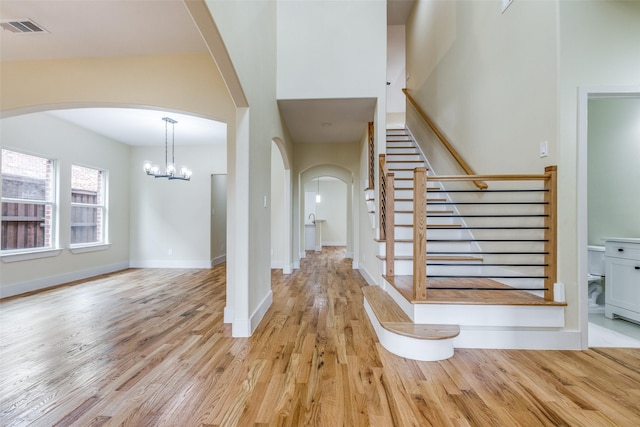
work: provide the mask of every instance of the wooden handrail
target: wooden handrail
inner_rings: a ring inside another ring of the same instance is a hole
[[[413,97],[409,94],[407,89],[403,87],[402,91],[406,95],[407,99],[426,123],[436,135],[441,142],[457,162],[467,175],[477,175],[452,145],[444,134],[417,103]],[[481,190],[488,188],[488,185],[484,182],[480,180],[473,180],[476,187]]]
[[[549,179],[547,174],[492,174],[490,175],[438,175],[430,176],[429,179],[433,181],[475,181],[479,180],[488,181],[522,181],[545,180]]]

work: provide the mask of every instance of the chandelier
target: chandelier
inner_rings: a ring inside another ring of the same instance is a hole
[[[190,181],[192,171],[186,167],[182,167],[178,173],[175,167],[175,125],[177,121],[168,117],[161,118],[165,123],[165,171],[161,173],[160,168],[157,164],[153,164],[149,161],[144,161],[144,172],[148,175],[157,178],[166,178],[170,180],[181,180]],[[172,150],[171,163],[168,162],[168,126],[169,122],[172,126]]]

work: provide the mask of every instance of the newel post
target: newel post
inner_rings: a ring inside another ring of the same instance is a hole
[[[545,289],[544,296],[545,300],[554,301],[554,285],[557,281],[557,166],[549,166],[544,169],[548,179],[544,180],[545,208],[545,249],[544,247],[545,257],[544,264],[546,265],[545,270]]]
[[[426,184],[427,180],[426,175],[426,168],[419,167],[414,169],[414,195],[413,218],[413,230],[414,235],[413,240],[413,265],[414,299],[417,301],[425,301],[427,297],[426,253],[426,234],[427,228],[426,197],[427,191]]]

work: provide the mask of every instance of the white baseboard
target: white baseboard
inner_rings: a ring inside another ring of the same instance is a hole
[[[215,266],[222,263],[226,262],[226,254],[217,257],[211,260],[211,267]]]
[[[347,245],[346,242],[322,242],[322,246],[345,246]]]
[[[271,269],[283,269],[284,265],[284,262],[281,260],[271,260]]]
[[[378,285],[378,284],[364,267],[359,267],[358,270],[370,286],[374,286]]]
[[[126,269],[130,267],[129,262],[122,262],[67,273],[11,284],[0,286],[0,298],[4,298],[14,296],[33,291],[41,290],[74,281],[81,280],[96,276]]]
[[[353,252],[351,251],[346,251],[345,254],[345,258],[349,258],[352,259],[353,257]]]
[[[227,305],[224,309],[224,318],[223,322],[227,324],[229,324],[233,323],[235,315],[235,310]]]
[[[273,295],[271,289],[269,291],[248,319],[233,319],[232,324],[232,337],[250,337],[257,327],[271,305],[273,301]]]
[[[508,330],[466,329],[461,327],[460,335],[454,339],[454,348],[502,349],[545,350],[581,350],[581,335],[579,331],[573,330],[557,330],[553,331],[537,330]]]
[[[151,260],[147,261],[131,261],[131,268],[164,268],[187,269],[207,269],[211,268],[211,260],[203,261],[166,261],[162,260],[158,261]]]
[[[263,299],[251,316],[251,335],[253,333],[263,318],[266,313],[273,302],[273,295],[271,289]]]

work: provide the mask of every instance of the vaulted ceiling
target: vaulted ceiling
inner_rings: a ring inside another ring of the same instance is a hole
[[[137,1],[109,0],[78,1],[74,0],[1,0],[0,5],[0,21],[30,19],[45,31],[26,34],[18,34],[5,30],[0,31],[0,61],[39,60],[69,58],[145,55],[206,52],[206,47],[182,0]],[[281,111],[295,142],[348,142],[357,140],[362,130],[362,122],[372,119],[375,106],[373,99],[324,99],[314,100],[279,101]],[[96,116],[69,111],[59,116],[104,135],[113,124],[105,115],[104,126]],[[405,21],[413,0],[388,0],[388,19],[390,24],[399,24]],[[139,133],[136,137],[127,139],[111,134],[111,138],[122,138],[125,143],[154,140]],[[136,110],[128,110],[132,122],[141,122],[143,117],[135,118]]]

